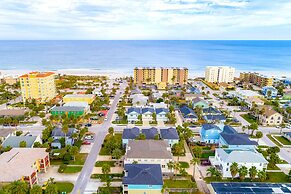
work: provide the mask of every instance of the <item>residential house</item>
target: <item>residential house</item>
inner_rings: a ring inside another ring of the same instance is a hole
[[[90,111],[90,107],[88,103],[86,102],[70,102],[65,104],[62,106],[67,107],[83,107],[85,111],[85,113],[88,113]]]
[[[263,113],[259,115],[259,120],[261,124],[261,125],[266,126],[280,126],[283,121],[283,116],[272,108],[273,107],[267,106],[263,106],[262,109],[263,109]]]
[[[226,146],[231,149],[255,149],[258,144],[256,141],[254,141],[250,140],[248,135],[247,134],[233,133],[229,133],[223,132],[221,133],[220,134],[219,145],[222,146]]]
[[[15,148],[19,148],[21,142],[26,142],[26,147],[29,148],[33,148],[34,144],[35,143],[37,142],[42,143],[40,136],[10,136],[3,142],[2,146],[5,148],[9,146],[10,147]]]
[[[77,132],[78,131],[74,128],[69,128],[67,133],[65,134],[62,129],[63,128],[55,128],[52,132],[51,136],[52,136],[54,140],[51,145],[53,147],[57,147],[59,150],[61,147],[60,139],[63,138],[65,138],[65,144],[67,145],[71,145],[71,147],[74,143],[74,141],[73,134]]]
[[[47,172],[47,170],[50,165],[49,153],[46,152],[46,148],[14,148],[9,151],[2,153],[0,156],[0,183],[8,183],[20,180],[27,182],[31,186],[38,183],[38,172]]]
[[[126,128],[123,130],[122,137],[122,143],[124,147],[127,145],[129,140],[135,140],[140,134],[140,129],[136,127],[132,128]]]
[[[193,110],[187,106],[183,106],[179,109],[182,115],[184,122],[197,122],[198,120],[198,118],[194,111],[195,110]]]
[[[153,114],[155,111],[155,109],[153,108],[142,108],[142,120],[145,121],[152,121],[153,119]]]
[[[128,124],[129,123],[134,123],[139,121],[139,115],[143,114],[142,113],[142,109],[137,107],[132,107],[128,108],[126,115],[127,115]]]
[[[196,97],[198,98],[193,99],[192,102],[193,108],[198,107],[205,108],[209,108],[209,107],[208,103],[204,100],[200,98]]]
[[[3,128],[1,129],[0,130],[0,144],[5,141],[8,137],[13,136],[15,136],[16,135],[15,130],[16,129],[8,128]]]
[[[262,92],[265,97],[270,98],[276,98],[278,93],[278,91],[275,87],[271,86],[266,86],[262,88]]]
[[[122,180],[123,194],[161,194],[162,189],[163,185],[163,178],[161,168],[162,167],[158,164],[125,164],[124,169],[124,176]]]
[[[131,95],[130,97],[132,100],[132,105],[136,107],[142,107],[146,105],[147,105],[148,101],[148,97],[143,95],[144,94],[133,94],[135,95]]]
[[[163,103],[165,102],[161,102],[159,103],[149,103],[149,107],[152,107],[156,109],[159,108],[167,108],[168,106],[168,104]]]
[[[13,109],[4,109],[0,110],[0,117],[19,117],[24,116],[24,115],[27,110],[28,109],[18,109],[20,108],[16,109],[17,108]]]
[[[153,128],[144,129],[143,128],[141,133],[145,135],[146,139],[156,139],[154,138],[159,137],[158,131],[157,128],[151,127]]]
[[[137,162],[140,164],[159,164],[161,167],[163,173],[171,173],[173,169],[169,169],[167,165],[169,162],[173,162],[173,157],[171,152],[171,148],[167,142],[162,140],[129,140],[128,144],[127,144],[124,162],[124,164],[131,164],[135,162]]]
[[[188,93],[184,95],[184,97],[187,103],[188,102],[189,102],[196,98],[203,98],[203,95],[201,94],[188,94]]]
[[[156,108],[156,119],[157,121],[161,121],[165,122],[169,120],[168,119],[167,114],[169,113],[169,109],[165,108]]]
[[[95,99],[95,95],[93,94],[68,94],[63,97],[63,101],[64,103],[75,102],[85,102],[89,104],[91,104]]]
[[[249,169],[253,166],[255,166],[257,170],[257,171],[261,171],[265,169],[267,169],[268,162],[261,153],[259,153],[255,150],[241,150],[229,149],[217,148],[215,151],[215,156],[210,156],[209,159],[212,165],[216,167],[221,171],[223,179],[224,178],[230,178],[232,177],[230,169],[230,166],[235,162],[237,163],[239,168],[242,166],[248,167],[246,168]],[[236,177],[239,176],[238,172],[236,176]],[[249,174],[247,174],[246,177],[249,177]]]
[[[221,111],[217,109],[212,107],[210,107],[202,109],[202,114],[203,112],[204,117],[203,117],[206,122],[211,123],[218,122],[222,123],[226,121],[226,117],[220,112]]]
[[[212,124],[203,124],[201,129],[200,132],[201,142],[203,142],[209,144],[217,144],[219,143],[220,133],[222,132],[221,128],[216,125]]]
[[[291,140],[291,132],[284,132],[283,134],[285,138],[289,140],[290,142]]]
[[[175,144],[179,142],[179,136],[177,132],[176,128],[166,128],[164,129],[160,129],[160,138],[167,142],[170,146],[171,147]]]
[[[246,103],[249,109],[250,109],[254,106],[253,105],[261,106],[264,105],[264,101],[259,98],[255,97],[247,97],[245,100]]]
[[[92,94],[97,95],[95,96],[102,97],[103,95],[102,91],[101,93],[102,88],[100,87],[96,88],[92,91]]]
[[[54,106],[51,110],[51,114],[55,116],[61,116],[65,115],[69,117],[79,117],[84,115],[85,113],[85,109],[84,107],[72,106]]]

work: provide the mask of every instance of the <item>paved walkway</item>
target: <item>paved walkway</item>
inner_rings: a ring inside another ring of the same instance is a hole
[[[52,166],[50,167],[49,167],[46,173],[38,173],[39,183],[42,184],[48,180],[50,178],[54,178],[55,181],[68,181],[74,183],[76,182],[77,178],[80,173],[69,173],[71,174],[65,173],[58,173],[58,170],[59,166]]]
[[[110,169],[110,173],[114,174],[117,173],[122,173],[123,171],[123,167],[111,167]],[[94,167],[92,173],[93,174],[102,174],[102,167]]]

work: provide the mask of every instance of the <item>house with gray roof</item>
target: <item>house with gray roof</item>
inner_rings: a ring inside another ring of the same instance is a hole
[[[198,107],[205,108],[209,108],[209,104],[204,100],[198,97],[192,100],[192,102],[193,108]]]
[[[52,147],[56,147],[56,148],[60,149],[61,147],[60,139],[65,138],[65,145],[73,145],[74,143],[74,141],[73,134],[78,132],[77,131],[75,128],[69,128],[67,133],[65,134],[62,129],[63,128],[56,127],[58,128],[55,128],[52,132],[51,136],[53,137],[54,141],[52,143]]]
[[[177,132],[176,128],[172,128],[172,127],[170,128],[160,129],[160,138],[167,142],[170,146],[171,147],[175,144],[179,142],[179,136]]]
[[[143,95],[144,94],[133,94],[135,95],[131,95],[130,97],[132,100],[132,105],[137,107],[141,107],[145,106],[148,102],[149,97],[148,99],[148,97]]]
[[[158,164],[125,164],[124,169],[124,176],[122,180],[123,192],[123,194],[128,193],[141,193],[139,192],[148,193],[160,193],[162,189],[163,185],[163,178],[161,168],[162,167]]]
[[[229,133],[223,132],[221,133],[220,134],[219,145],[222,146],[227,146],[228,148],[237,149],[255,149],[255,147],[259,144],[255,141],[250,140],[248,135],[247,134],[233,133]]]
[[[6,139],[10,136],[14,136],[16,135],[15,131],[17,130],[10,128],[4,128],[0,129],[0,143],[4,142],[5,140]]]
[[[268,162],[261,153],[260,153],[253,149],[254,150],[248,150],[250,149],[245,150],[229,149],[217,148],[215,151],[215,156],[210,156],[209,159],[212,165],[216,167],[222,174],[223,179],[224,178],[230,178],[232,177],[230,169],[230,167],[234,162],[238,164],[238,169],[242,166],[248,167],[246,168],[249,169],[253,166],[255,166],[258,171],[263,171],[261,170],[267,169]],[[239,175],[238,174],[234,177],[238,177]],[[248,173],[246,177],[250,176],[249,175]]]
[[[40,136],[30,136],[26,135],[28,136],[9,136],[2,144],[2,145],[4,148],[8,147],[15,148],[19,148],[20,146],[20,142],[26,142],[26,147],[29,148],[33,148],[34,143],[38,142],[41,143],[42,143]]]
[[[129,140],[129,141],[126,147],[126,151],[124,160],[124,164],[131,164],[135,162],[137,162],[141,164],[159,164],[161,167],[163,173],[172,173],[172,169],[169,169],[167,165],[169,162],[173,162],[173,157],[171,152],[171,148],[167,142],[162,140]]]

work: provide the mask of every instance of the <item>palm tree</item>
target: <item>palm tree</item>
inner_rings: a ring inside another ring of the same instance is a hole
[[[247,167],[243,166],[240,168],[239,167],[238,173],[239,171],[239,176],[241,180],[244,180],[246,175],[248,174],[248,171]]]
[[[249,175],[252,181],[253,180],[254,180],[258,172],[257,171],[256,167],[254,166],[252,166],[249,170]]]
[[[263,171],[260,171],[257,173],[258,177],[261,182],[265,181],[267,178],[267,174],[265,170],[261,170]]]
[[[195,171],[198,163],[199,165],[200,163],[200,159],[195,157],[195,155],[190,162],[191,165],[192,163],[193,167],[193,178],[195,178]]]
[[[219,176],[217,175],[221,173],[214,167],[211,167],[207,169],[207,176],[210,175],[210,177],[213,177],[211,178],[216,177]]]
[[[177,173],[177,172],[180,168],[180,163],[178,162],[174,162],[173,166],[174,172],[174,177]]]
[[[231,164],[230,169],[232,177],[232,180],[237,174],[239,169],[238,168],[238,164],[235,162]]]
[[[168,163],[167,164],[168,169],[172,172],[172,171],[174,167],[174,163],[171,161]],[[172,178],[172,176],[169,177]]]

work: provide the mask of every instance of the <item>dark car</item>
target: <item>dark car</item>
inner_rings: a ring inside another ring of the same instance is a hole
[[[86,125],[85,123],[85,127],[91,127],[93,125],[91,123],[87,123]]]

